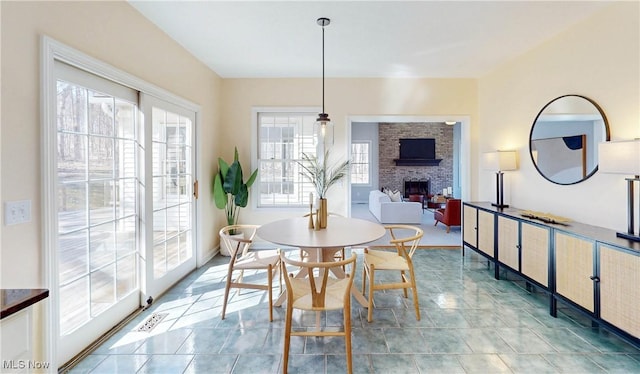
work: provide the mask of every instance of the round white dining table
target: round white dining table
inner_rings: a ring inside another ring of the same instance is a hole
[[[258,228],[256,235],[265,240],[277,244],[300,248],[309,254],[309,261],[319,261],[323,262],[334,261],[334,254],[342,248],[365,244],[376,240],[384,236],[386,231],[382,225],[366,220],[336,216],[329,216],[326,228],[321,230],[309,229],[309,217],[299,217],[280,220],[265,224]],[[352,287],[352,294],[360,304],[366,307],[368,303],[364,296],[354,287]],[[337,277],[345,277],[344,273],[340,267],[330,269]],[[284,294],[273,304],[281,305],[284,300]],[[307,276],[303,273],[298,273],[297,277]]]
[[[277,244],[303,248],[338,248],[359,245],[377,240],[386,234],[383,226],[377,223],[360,219],[335,216],[328,216],[327,229],[317,230],[308,228],[309,217],[299,217],[280,220],[265,224],[258,228],[256,235],[267,241]]]

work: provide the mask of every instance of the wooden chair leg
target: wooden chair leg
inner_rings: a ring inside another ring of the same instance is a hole
[[[288,301],[286,309],[285,326],[284,346],[283,357],[283,374],[286,374],[288,371],[288,364],[290,343],[292,323],[292,312],[293,312],[290,301]]]
[[[347,373],[352,373],[352,358],[351,335],[351,308],[349,302],[345,306],[343,316],[344,314],[345,343],[346,351],[347,369]]]
[[[362,281],[362,289],[361,291],[364,297],[365,294],[366,283],[367,277],[367,264],[365,263],[363,264]],[[367,252],[368,254],[368,250],[366,247],[364,250],[365,255]]]
[[[226,309],[228,301],[232,278],[233,272],[230,268],[228,271],[225,287],[225,290],[223,302],[223,307],[222,312],[221,319],[224,320],[226,315]]]
[[[373,309],[374,289],[374,285],[375,269],[374,265],[370,264],[368,269],[369,277],[370,275],[369,284],[369,289],[368,310],[368,322],[372,322],[373,314]]]
[[[413,271],[410,271],[410,276],[411,280],[412,290],[415,311],[416,313],[416,317],[417,321],[420,321],[421,317],[420,315],[419,304],[416,282],[415,276]]]
[[[407,283],[407,281],[405,273],[402,269],[401,272],[401,282],[403,283]],[[405,298],[408,298],[408,294],[406,286],[404,289],[403,287],[403,293]]]
[[[364,264],[362,274],[362,287],[361,291],[364,297],[366,295],[365,291],[367,280],[368,275],[367,272],[367,266],[368,265]]]
[[[225,289],[225,291],[223,303],[223,307],[222,312],[221,319],[224,320],[226,315],[226,309],[228,300],[229,290],[229,286],[227,285]]]

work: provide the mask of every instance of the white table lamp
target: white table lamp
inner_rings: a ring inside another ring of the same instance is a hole
[[[501,208],[505,208],[510,205],[504,204],[504,193],[503,176],[505,171],[517,170],[517,160],[516,151],[497,151],[484,153],[482,161],[484,169],[496,171],[496,202],[491,205]]]
[[[604,173],[621,174],[632,175],[632,178],[625,178],[627,181],[627,204],[628,216],[627,214],[628,227],[627,232],[618,232],[616,236],[635,241],[640,241],[640,236],[635,234],[634,213],[634,182],[640,182],[640,139],[624,141],[611,141],[598,144],[599,170]]]

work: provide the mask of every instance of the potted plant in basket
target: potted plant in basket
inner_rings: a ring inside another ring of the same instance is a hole
[[[328,166],[329,154],[329,150],[327,149],[322,160],[318,159],[315,155],[302,154],[302,162],[299,163],[302,169],[301,174],[314,185],[319,200],[318,209],[319,219],[321,228],[326,228],[327,217],[328,213],[327,207],[326,196],[328,189],[347,175],[349,166],[349,161],[345,161]]]
[[[213,184],[213,190],[214,200],[217,208],[225,210],[227,225],[234,225],[238,223],[239,209],[247,206],[249,197],[249,189],[254,182],[256,178],[258,170],[254,170],[247,181],[244,183],[242,167],[239,161],[237,146],[234,152],[234,160],[230,165],[221,158],[218,159],[219,169],[215,176]],[[221,243],[220,253],[226,256],[230,255],[229,250]]]

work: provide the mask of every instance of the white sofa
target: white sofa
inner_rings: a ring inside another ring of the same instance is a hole
[[[397,202],[392,202],[390,197],[385,193],[378,190],[371,190],[369,196],[369,209],[374,216],[382,223],[397,223],[420,224],[422,219],[423,208],[420,202],[407,202],[403,201]]]

